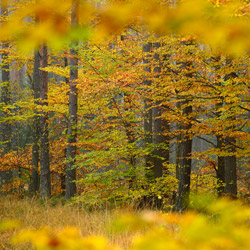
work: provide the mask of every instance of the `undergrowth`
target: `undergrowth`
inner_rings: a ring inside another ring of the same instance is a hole
[[[189,210],[184,213],[178,213],[147,210],[136,211],[128,207],[122,210],[114,209],[102,209],[87,211],[80,206],[69,202],[64,203],[60,201],[33,199],[16,199],[12,197],[1,197],[0,218],[0,247],[4,250],[27,250],[31,249],[42,250],[116,250],[120,249],[133,250],[164,250],[168,249],[175,250],[198,250],[202,249],[211,250],[250,250],[250,244],[249,240],[250,230],[250,208],[237,201],[231,201],[224,199],[217,200],[212,197],[199,196],[193,198]]]

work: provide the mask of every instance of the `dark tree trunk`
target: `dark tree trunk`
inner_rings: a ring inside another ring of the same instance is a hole
[[[217,184],[217,193],[219,197],[224,195],[225,183],[225,169],[224,156],[220,156],[220,153],[217,157],[217,168],[214,170],[216,170]],[[216,64],[215,67],[214,66],[216,76],[217,76],[218,81],[216,85],[221,86],[221,75],[216,72],[221,68],[221,64],[219,63],[221,59],[220,55],[219,57],[211,58]],[[221,111],[217,111],[219,110],[223,107],[224,99],[224,97],[220,95],[219,101],[216,105],[216,113],[215,111],[216,118],[218,118],[222,115]],[[217,150],[218,148],[221,153],[224,149],[224,140],[222,136],[221,135],[217,135],[216,137],[217,141],[217,146],[216,144]]]
[[[186,96],[180,96],[180,98],[185,100],[180,100],[178,105],[182,110],[182,116],[186,119],[182,123],[178,125],[181,132],[180,133],[178,138],[179,140],[178,152],[179,156],[177,169],[179,173],[179,181],[177,194],[175,208],[176,211],[183,211],[188,207],[189,203],[190,185],[191,171],[191,167],[192,159],[191,161],[192,149],[192,139],[189,132],[192,126],[191,119],[190,117],[192,113],[192,109],[193,109],[191,105],[188,104],[192,101],[190,97]],[[192,68],[192,61],[188,60],[188,61],[181,62],[181,68],[188,70]],[[187,82],[191,81],[194,73],[188,72],[184,75],[188,80]],[[179,98],[178,93],[180,94],[186,88],[190,88],[192,85],[192,83],[188,83],[188,85],[184,89],[176,90],[177,95],[177,99]],[[193,43],[192,41],[188,42],[184,42],[185,47]]]
[[[181,136],[182,135],[178,134],[176,140],[177,138],[176,153],[176,177],[179,181],[180,175],[180,160],[179,162],[180,156],[180,146]],[[179,131],[181,129],[181,125],[180,124],[176,124],[176,125]],[[180,104],[178,101],[176,105],[177,109],[180,109]]]
[[[169,126],[168,122],[160,118],[160,115],[161,117],[163,109],[158,106],[154,109],[154,146],[155,146],[153,154],[154,156],[154,176],[155,178],[162,177],[164,172],[167,172],[167,169],[164,169],[164,163],[167,164],[169,163],[169,137],[163,134],[169,131]],[[160,104],[161,103],[157,102],[156,105]]]
[[[152,135],[153,131],[153,127],[152,129],[153,124],[152,111],[152,101],[149,97],[144,100],[144,111],[145,109],[144,118],[144,132],[145,134],[144,139],[146,148],[148,147],[152,147],[153,137]],[[148,179],[152,179],[153,177],[152,168],[153,164],[153,160],[151,152],[145,156],[145,166]],[[144,57],[143,62],[145,64],[144,71],[148,73],[152,72],[151,71],[151,67],[149,64],[150,60],[150,56],[149,54]],[[146,53],[150,53],[152,50],[152,43],[148,43],[143,46],[143,52]],[[146,86],[151,86],[151,80],[148,80],[146,76],[144,82],[145,87]]]
[[[152,102],[151,98],[147,96],[147,92],[150,96],[150,89],[146,89],[151,86],[152,82],[147,74],[151,74],[151,66],[150,62],[151,62],[152,43],[148,43],[144,45],[143,46],[143,51],[145,55],[143,59],[143,64],[145,64],[144,68],[145,74],[143,84],[145,87],[146,97],[144,100],[144,141],[145,147],[147,150],[147,152],[145,156],[145,174],[148,182],[152,182],[154,178],[154,174],[153,169],[154,160],[152,156],[153,136],[153,117]],[[150,195],[145,195],[142,200],[139,206],[143,208],[143,207],[148,206],[152,206],[153,201],[153,197],[149,196]],[[144,189],[148,190],[148,186],[147,185],[143,187]]]
[[[3,105],[7,105],[11,104],[10,80],[10,69],[9,64],[3,64],[2,69],[2,79],[1,98],[1,102]],[[5,154],[11,150],[11,138],[12,134],[11,127],[7,120],[8,116],[8,114],[4,112],[1,112],[0,116],[1,115],[2,119],[6,119],[6,121],[1,124],[1,142],[3,142],[2,151],[3,154]],[[12,171],[10,170],[8,171],[0,171],[0,185],[2,184],[6,184],[10,182],[13,176],[12,175]],[[8,15],[8,13],[7,9],[2,8],[3,6],[1,5],[1,14],[4,15]],[[2,45],[2,49],[6,51],[9,47],[8,43]],[[2,54],[2,56],[3,60],[8,57],[8,53],[7,52]]]
[[[153,133],[154,153],[153,151],[154,159],[154,165],[153,170],[155,179],[156,178],[161,177],[163,176],[164,168],[163,164],[165,163],[169,164],[169,140],[168,136],[164,135],[164,133],[169,132],[169,125],[167,121],[163,119],[162,118],[161,116],[164,111],[164,106],[160,105],[163,103],[161,101],[157,101],[155,104],[155,108],[153,110],[153,116],[154,124]],[[155,79],[159,78],[162,70],[161,68],[160,61],[160,57],[158,53],[154,53],[153,58],[154,61],[158,63],[156,64],[153,70]],[[158,42],[153,44],[153,48],[156,49],[161,47],[161,44]]]
[[[4,64],[2,67],[2,81],[1,98],[1,102],[3,105],[7,105],[11,104],[10,82],[9,64]],[[7,121],[8,117],[8,114],[4,112],[1,112],[1,115],[2,119],[6,119],[6,121],[5,122],[1,124],[1,141],[3,142],[2,149],[2,154],[4,154],[8,153],[11,149],[11,133],[12,135],[11,126]],[[8,171],[1,171],[1,175],[0,184],[6,184],[10,182],[13,176],[12,175],[12,171],[10,170]],[[3,49],[8,49],[9,45],[7,44],[2,45]],[[3,59],[7,57],[8,56],[7,52],[2,54]]]
[[[155,179],[163,176],[164,164],[169,162],[169,152],[168,148],[169,144],[169,140],[167,136],[163,133],[169,130],[169,126],[166,120],[163,120],[161,116],[164,111],[165,107],[161,105],[161,100],[154,103],[155,108],[152,108],[152,101],[149,97],[144,100],[144,108],[145,112],[144,117],[144,121],[145,145],[150,148],[154,147],[153,151],[146,155],[145,160],[146,174],[149,182],[155,181]],[[146,54],[143,60],[144,65],[145,63],[144,71],[149,73],[153,70],[155,82],[157,86],[157,80],[160,76],[162,70],[161,68],[160,57],[158,53],[154,53],[154,50],[159,48],[162,45],[158,42],[154,43],[148,43],[143,46],[143,52]],[[161,207],[162,203],[157,196],[152,196],[148,197],[144,197],[146,205]],[[150,87],[152,84],[152,80],[145,77],[144,85]],[[150,65],[153,61],[154,63]]]
[[[9,70],[10,70],[9,64],[6,64],[2,66],[2,86],[3,84],[1,91],[1,101],[4,105],[8,105],[11,104],[10,82],[10,74]],[[2,140],[4,144],[3,145],[3,153],[6,153],[10,151],[11,147],[11,127],[9,123],[8,122],[4,122],[2,126]],[[6,44],[2,46],[3,48],[4,49],[8,49],[9,45],[7,44]],[[7,57],[8,55],[7,53],[3,53],[2,58],[3,56],[3,59]],[[8,116],[5,112],[2,117],[7,118]]]
[[[64,196],[65,196],[66,184],[66,171],[67,163],[65,163],[62,167],[62,173],[60,173],[60,177],[61,191],[61,195]],[[68,59],[65,55],[64,60],[64,66],[67,67],[68,65]],[[65,82],[68,86],[69,84],[69,78],[67,77],[65,77]],[[64,152],[64,156],[66,159],[67,151],[67,147],[66,145]],[[68,121],[68,117],[66,117],[67,119]],[[66,133],[67,135],[67,131],[66,129]],[[68,123],[67,124],[68,126]]]
[[[77,136],[77,104],[78,98],[77,89],[77,85],[76,81],[78,77],[78,51],[77,47],[79,42],[72,42],[72,48],[70,51],[71,56],[70,63],[70,77],[69,108],[69,114],[68,131],[67,152],[66,159],[67,157],[66,178],[66,189],[65,196],[67,200],[72,197],[77,193],[75,179],[76,181],[76,171],[75,167],[76,155],[77,146],[76,148]],[[71,23],[72,27],[79,25],[79,0],[73,0],[72,4]]]
[[[190,183],[191,167],[191,163],[192,143],[192,139],[189,138],[188,135],[182,135],[184,134],[180,135],[179,154],[179,182],[177,195],[175,209],[177,211],[181,211],[187,208],[189,204]],[[185,116],[189,116],[192,112],[192,106],[188,106],[183,109],[183,115]],[[191,124],[186,124],[188,125],[180,125],[181,129],[185,132],[191,129]],[[183,101],[181,106],[184,105],[188,104],[188,101]]]
[[[230,156],[226,156],[224,160],[225,168],[225,195],[233,199],[236,199],[237,197],[237,172],[236,163],[235,146],[236,142],[235,138],[230,137],[226,137],[225,142],[226,146],[228,146],[228,151],[230,154]]]
[[[234,137],[226,137],[225,140],[225,146],[228,153],[228,157],[227,155],[224,160],[225,168],[225,195],[233,199],[237,199],[237,170],[236,149],[236,138]],[[233,78],[237,78],[237,74],[234,72],[228,73],[230,74],[225,75],[224,80],[226,81],[231,80],[233,85],[234,83],[235,85]],[[235,114],[232,114],[228,119],[232,120],[232,124],[235,119]],[[227,65],[231,65],[231,59],[227,59]],[[235,129],[235,126],[231,126],[230,125],[229,130],[234,129]]]
[[[51,194],[51,184],[50,175],[49,152],[49,141],[48,118],[48,113],[43,111],[41,114],[40,121],[40,169],[41,173],[40,188],[40,193],[41,197],[49,197]],[[39,70],[40,82],[40,92],[41,102],[42,106],[47,106],[48,82],[48,72],[41,70]],[[48,65],[48,56],[47,47],[46,45],[42,45],[39,50],[40,56],[40,66],[41,68],[49,66]]]
[[[39,166],[39,148],[40,128],[40,121],[39,112],[35,111],[33,122],[32,130],[33,134],[32,156],[32,165],[31,180],[29,188],[29,191],[34,194],[38,193],[39,187],[39,174],[38,170]],[[39,51],[35,52],[34,60],[33,79],[33,87],[35,104],[38,105],[39,103],[38,99],[40,98],[40,77],[39,73],[40,61],[40,56]]]
[[[225,184],[225,162],[224,164],[225,157],[221,156],[218,156],[217,160],[218,164],[216,171],[217,183],[217,190],[218,196],[222,196],[224,194]],[[222,149],[224,142],[221,136],[217,136],[217,148],[224,150]]]

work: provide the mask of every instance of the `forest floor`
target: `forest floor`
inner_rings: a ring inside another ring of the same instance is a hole
[[[117,245],[124,249],[128,249],[131,242],[131,236],[128,232],[118,233],[112,231],[110,226],[113,221],[122,211],[106,209],[101,210],[87,211],[78,205],[73,205],[70,203],[62,204],[62,202],[56,202],[51,200],[45,201],[38,199],[24,198],[26,199],[20,199],[12,197],[6,197],[0,196],[0,221],[11,220],[17,220],[21,223],[21,228],[30,229],[38,229],[47,226],[51,228],[56,228],[58,229],[68,227],[75,227],[79,229],[82,236],[88,236],[93,235],[104,236],[109,239],[111,244]],[[19,248],[11,244],[11,239],[19,229],[4,231],[0,231],[0,250],[14,250],[25,249],[22,247]]]
[[[32,236],[35,242],[41,242],[41,234],[36,232],[43,232],[42,228],[47,227],[45,231],[48,235],[46,243],[46,250],[48,245],[57,243],[69,236],[69,243],[71,245],[70,236],[74,243],[76,239],[68,234],[61,236],[60,240],[56,242],[54,241],[59,234],[60,230],[69,227],[77,228],[81,237],[90,236],[102,236],[109,241],[110,245],[103,247],[92,247],[92,243],[98,238],[91,238],[91,243],[89,249],[115,249],[109,247],[114,245],[121,247],[118,249],[129,250],[131,245],[133,249],[142,250],[165,249],[166,244],[174,244],[175,249],[219,249],[250,250],[249,236],[250,232],[250,208],[249,203],[224,199],[213,199],[209,196],[198,196],[192,200],[192,205],[188,211],[184,213],[180,213],[168,212],[164,213],[158,212],[154,213],[148,210],[140,211],[127,207],[120,209],[116,208],[112,209],[110,207],[97,209],[87,210],[80,204],[65,201],[64,199],[52,197],[51,199],[45,200],[38,198],[19,198],[12,196],[0,196],[0,250],[28,250],[35,249],[26,244],[16,246],[11,243],[11,239],[21,230],[24,229],[19,235],[25,235],[29,229],[35,230],[35,234]],[[139,248],[134,248],[134,240],[139,239]],[[9,221],[15,221],[19,221],[20,227],[10,228],[16,223]],[[113,223],[116,219],[118,223],[115,228]],[[53,249],[66,249],[64,248],[58,248],[53,245]],[[233,247],[229,247],[232,243]]]

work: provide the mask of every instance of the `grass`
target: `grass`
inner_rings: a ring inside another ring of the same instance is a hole
[[[78,228],[82,236],[90,236],[94,235],[103,236],[108,239],[111,245],[118,245],[121,249],[126,250],[130,249],[132,239],[141,236],[132,249],[140,250],[164,249],[169,244],[175,247],[170,249],[180,250],[189,249],[217,249],[250,250],[249,236],[250,232],[250,209],[249,205],[244,205],[239,201],[232,201],[225,199],[214,199],[213,197],[203,195],[192,198],[192,209],[184,213],[165,213],[149,211],[143,211],[142,213],[130,216],[132,209],[127,208],[122,210],[106,208],[88,211],[79,205],[53,198],[49,200],[30,198],[19,199],[12,196],[0,197],[0,220],[19,220],[24,229],[39,229],[45,226],[56,229],[61,229],[69,226]],[[34,249],[27,245],[23,245],[18,247],[11,245],[11,239],[19,229],[0,231],[0,250],[27,250]],[[125,231],[118,232],[111,226],[112,222],[116,218],[120,219],[121,225]],[[42,239],[38,233],[33,239],[37,242]],[[119,216],[121,212],[125,216]],[[108,249],[106,247],[97,249]],[[128,230],[129,226],[132,230]]]
[[[64,204],[50,200],[46,201],[40,199],[32,198],[19,199],[11,196],[3,197],[0,196],[0,220],[10,220],[14,219],[20,221],[23,228],[32,229],[38,229],[44,226],[48,226],[52,228],[63,228],[69,226],[77,227],[80,231],[82,236],[97,235],[104,236],[108,238],[112,244],[116,244],[120,246],[124,249],[128,249],[130,244],[132,235],[127,232],[120,233],[120,234],[112,232],[109,226],[114,218],[117,216],[117,211],[108,209],[92,211],[87,211],[78,205],[74,205],[68,202]],[[17,230],[13,230],[5,232],[0,232],[0,250],[14,250],[21,249],[11,245],[10,240]]]

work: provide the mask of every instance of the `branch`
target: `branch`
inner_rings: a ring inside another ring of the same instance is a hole
[[[210,141],[200,136],[197,136],[197,138],[198,138],[205,141],[210,144],[216,148],[217,146],[217,145]]]
[[[250,109],[243,107],[240,105],[239,106],[240,108],[249,112],[250,112]]]

